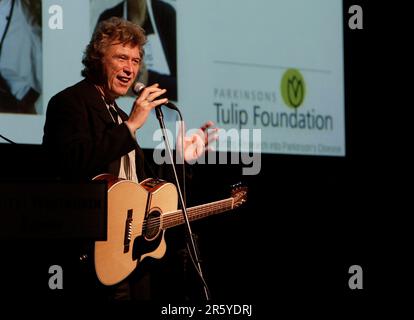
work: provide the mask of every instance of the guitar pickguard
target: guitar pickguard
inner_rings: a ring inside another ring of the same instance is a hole
[[[133,260],[141,261],[141,257],[149,253],[151,253],[155,251],[160,245],[163,238],[163,232],[161,232],[155,239],[151,240],[147,240],[142,236],[137,237],[134,242],[133,245],[133,251],[132,256]]]

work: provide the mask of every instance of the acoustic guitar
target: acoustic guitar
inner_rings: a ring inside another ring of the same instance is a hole
[[[109,174],[103,174],[94,178],[94,180],[107,180],[108,186],[107,237],[107,241],[96,241],[94,247],[94,262],[96,274],[101,283],[108,286],[117,284],[133,272],[140,262],[147,257],[159,259],[163,257],[166,251],[166,243],[164,237],[165,230],[185,223],[182,210],[177,210],[178,194],[175,185],[160,179],[149,178],[139,183],[115,177]],[[193,207],[187,209],[188,217],[190,221],[196,220],[234,209],[239,206],[247,200],[247,188],[237,185],[233,187],[229,198]]]

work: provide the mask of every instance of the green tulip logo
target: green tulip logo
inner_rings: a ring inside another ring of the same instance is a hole
[[[303,77],[301,73],[296,69],[288,69],[284,74],[282,78],[281,85],[281,89],[282,97],[286,105],[290,107],[295,109],[299,107],[303,103],[305,96],[306,91],[305,82]]]

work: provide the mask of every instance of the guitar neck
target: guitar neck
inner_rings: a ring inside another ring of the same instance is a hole
[[[188,218],[191,221],[197,220],[233,209],[234,199],[232,198],[222,200],[213,202],[206,204],[193,207],[187,208]],[[183,215],[182,210],[178,210],[176,211],[163,214],[161,229],[166,229],[183,224],[185,221]]]

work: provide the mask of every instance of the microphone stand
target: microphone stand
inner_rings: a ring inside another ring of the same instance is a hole
[[[203,285],[205,296],[207,301],[211,299],[208,288],[203,276],[199,256],[198,258],[198,253],[191,228],[186,207],[177,174],[170,145],[169,142],[164,121],[164,117],[160,105],[154,109],[158,120],[162,131],[168,157],[170,159],[178,191],[179,199],[180,203],[182,207],[182,211],[186,227],[189,243],[190,255],[193,255],[194,259],[196,263],[196,268],[198,273],[201,278]],[[186,133],[182,132],[183,136]],[[184,153],[182,156],[184,160],[184,157]],[[183,160],[183,166],[185,164]],[[179,113],[178,109],[176,109]]]

